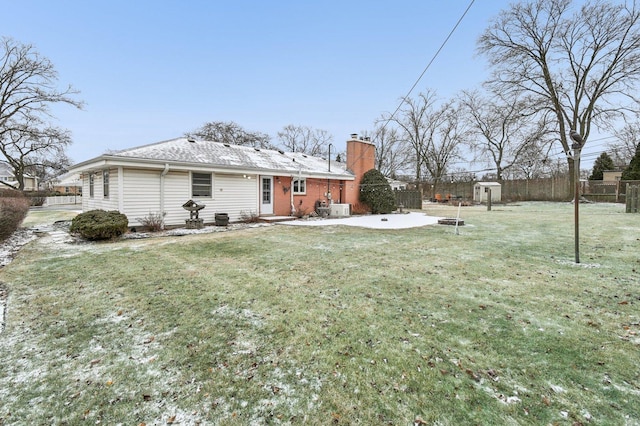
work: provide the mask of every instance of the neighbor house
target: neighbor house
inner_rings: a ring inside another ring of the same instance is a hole
[[[602,172],[603,173],[603,177],[602,181],[605,182],[619,182],[621,179],[623,171],[617,171],[607,170]]]
[[[165,225],[184,225],[189,213],[181,207],[189,200],[207,206],[198,213],[205,223],[214,223],[216,213],[226,213],[231,221],[238,221],[244,216],[288,216],[309,213],[320,204],[338,203],[344,206],[357,203],[359,193],[359,184],[363,174],[375,166],[375,145],[353,136],[347,143],[346,162],[338,162],[303,154],[264,149],[184,138],[180,138],[106,154],[72,166],[69,170],[70,174],[79,174],[82,182],[82,211],[98,209],[119,211],[128,217],[130,226],[138,226],[144,218],[152,214],[165,214]]]
[[[17,189],[19,185],[15,178],[13,170],[11,166],[5,161],[0,161],[0,188],[5,188],[9,187]],[[24,182],[24,191],[34,191],[38,190],[38,182],[37,177],[25,174],[23,178]]]
[[[82,181],[79,173],[64,173],[51,180],[50,184],[50,188],[55,192],[60,194],[73,195],[80,195],[82,192]]]

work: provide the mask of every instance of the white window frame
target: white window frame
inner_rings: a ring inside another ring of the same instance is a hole
[[[214,177],[213,173],[191,172],[190,180],[191,184],[191,190],[192,198],[210,199],[213,198]],[[208,186],[209,190],[209,195],[197,195],[196,192],[198,191],[194,191],[194,179],[196,175],[200,175],[200,177],[205,176],[209,177],[209,185],[198,184],[199,186],[204,187]]]
[[[306,195],[306,178],[293,178],[292,181],[292,190],[294,195]],[[302,183],[302,185],[299,184]],[[302,186],[302,188],[299,187]]]
[[[95,174],[93,173],[89,173],[89,194],[90,198],[93,198],[94,197],[95,185]]]
[[[103,182],[103,198],[109,198],[110,188],[110,172],[107,168],[107,170],[103,170],[102,176]]]

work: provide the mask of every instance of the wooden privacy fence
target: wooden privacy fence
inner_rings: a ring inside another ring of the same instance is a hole
[[[416,190],[394,190],[396,205],[398,206],[402,205],[404,208],[413,209],[422,209],[422,200],[421,196],[420,191]]]
[[[634,185],[627,185],[626,198],[626,213],[639,213],[639,194],[640,186]]]
[[[523,201],[564,201],[571,200],[573,196],[573,190],[570,184],[570,178],[566,174],[552,177],[529,179],[505,180],[500,181],[501,185],[502,202]],[[439,193],[443,199],[450,194],[453,198],[467,200],[473,200],[473,188],[476,182],[440,182],[434,189],[433,185],[427,184],[423,186],[427,198],[433,191],[433,197]]]

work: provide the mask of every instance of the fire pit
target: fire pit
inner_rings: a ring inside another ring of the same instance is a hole
[[[192,200],[190,200],[181,206],[186,210],[190,212],[190,218],[186,220],[186,229],[202,229],[204,225],[203,224],[203,219],[199,218],[199,211],[207,207],[203,204],[199,204]]]

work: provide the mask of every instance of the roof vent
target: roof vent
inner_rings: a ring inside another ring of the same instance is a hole
[[[194,138],[190,137],[186,139],[188,140],[187,141],[191,143],[195,143],[196,141]]]
[[[254,147],[254,150],[258,152],[262,151],[259,149],[261,148]]]
[[[306,154],[302,154],[303,157],[306,158],[307,158],[307,155]]]
[[[226,143],[222,144],[226,147],[230,147],[230,144]]]
[[[281,154],[284,154],[284,151],[280,150],[277,151]]]
[[[352,133],[351,136],[352,139],[358,139],[358,134],[356,133]]]

